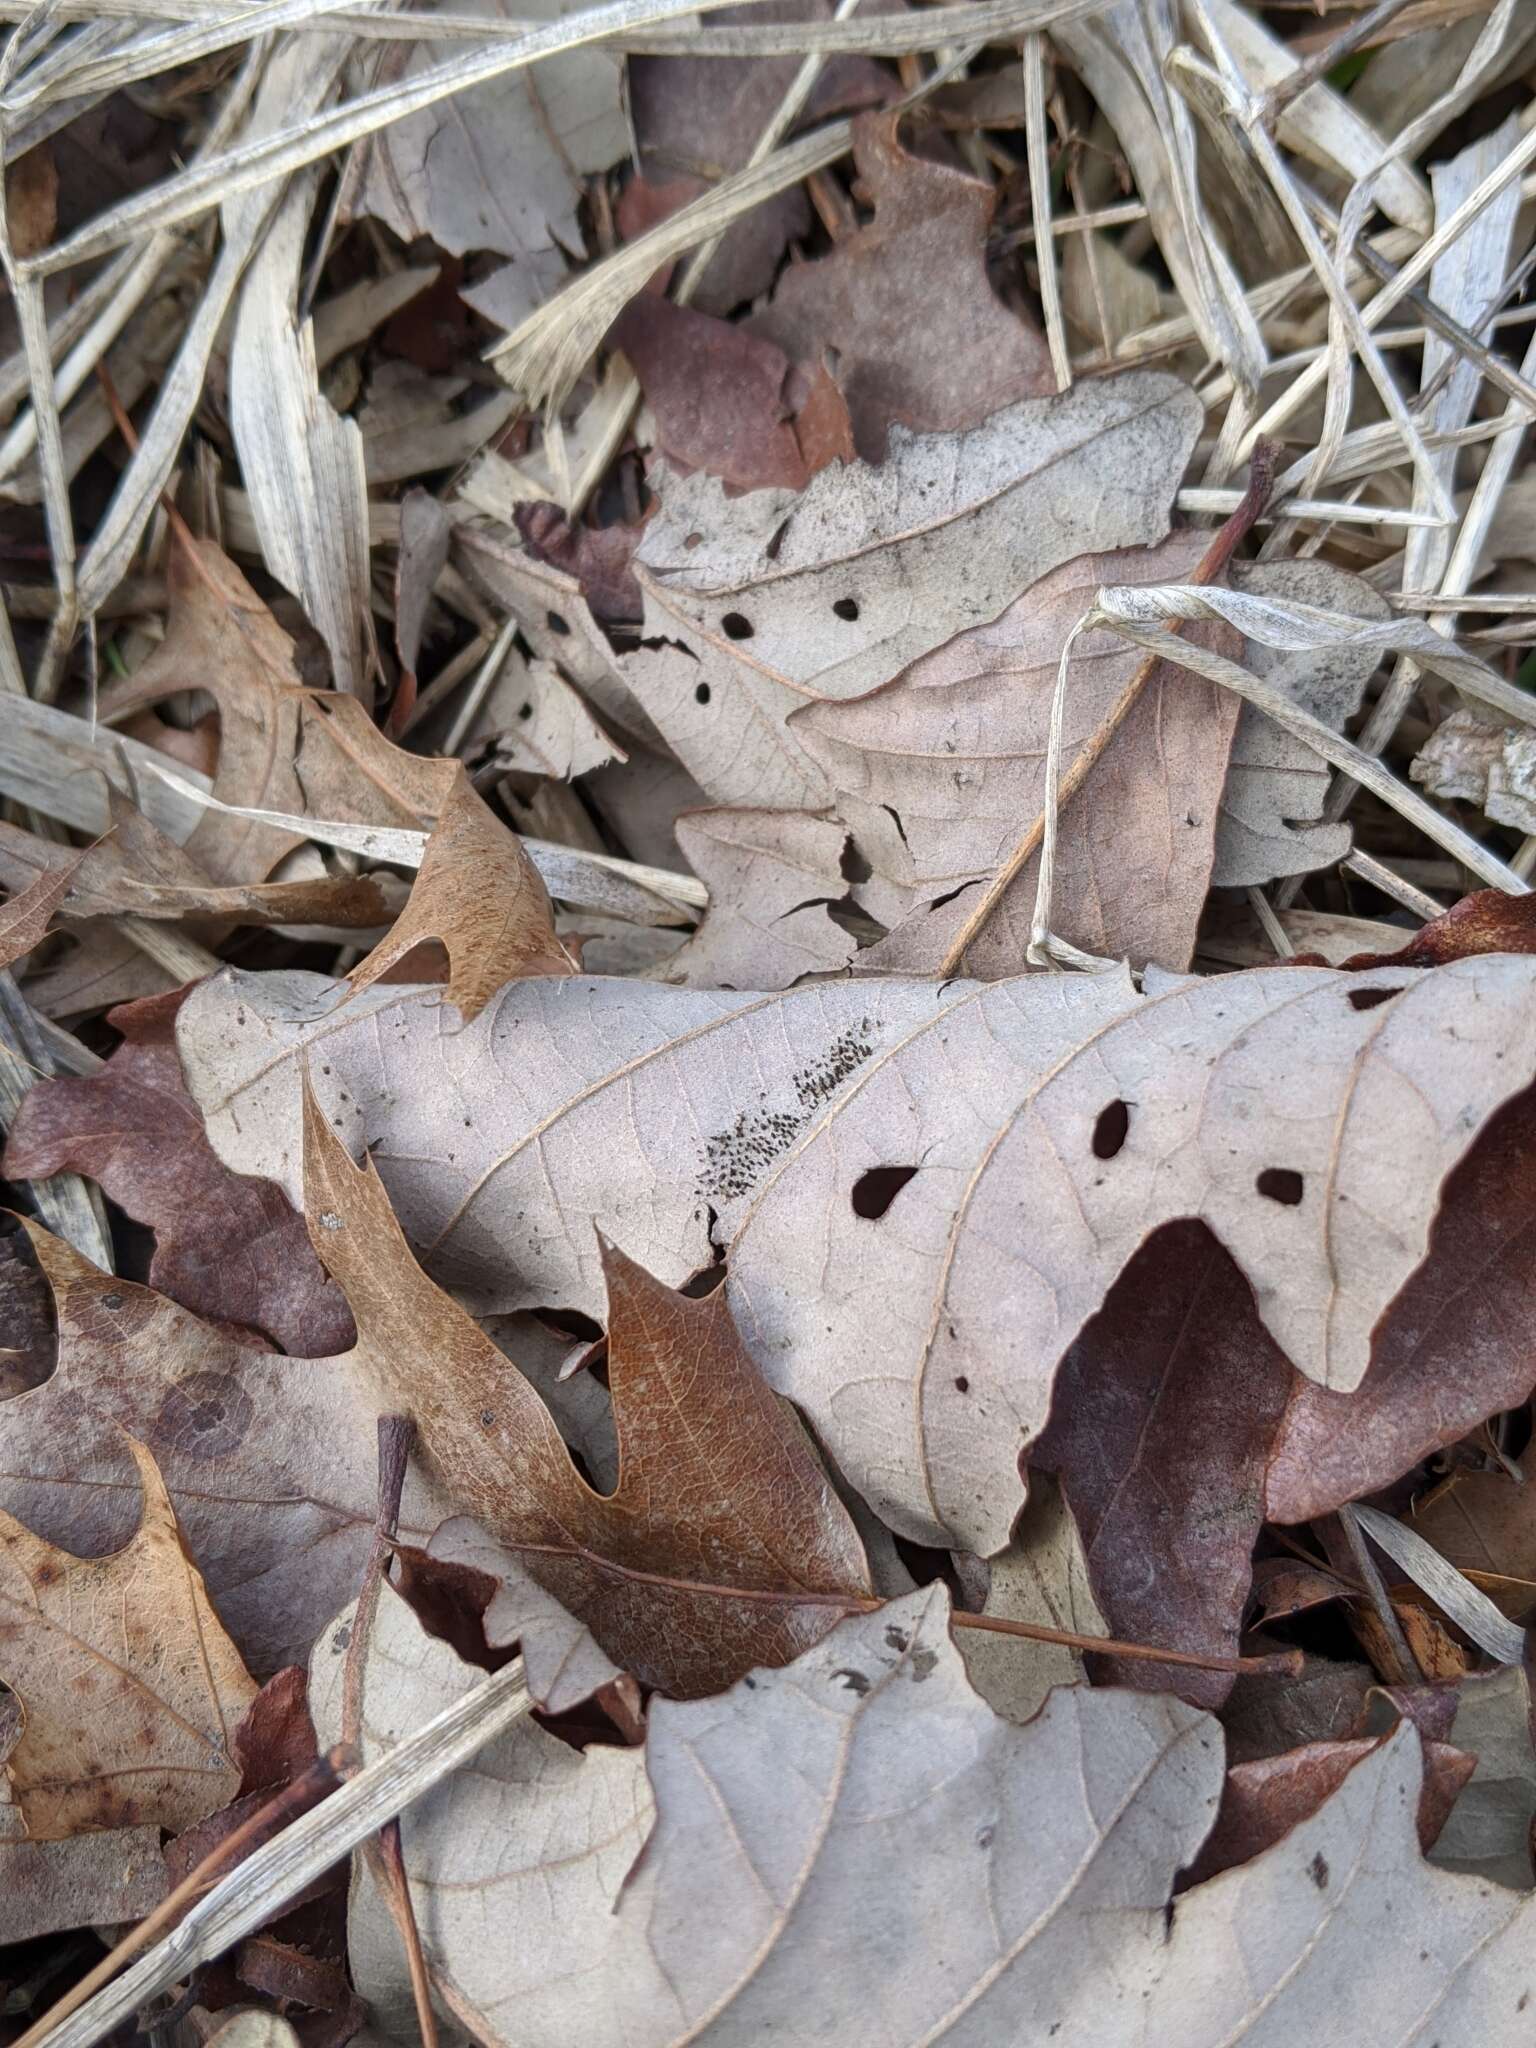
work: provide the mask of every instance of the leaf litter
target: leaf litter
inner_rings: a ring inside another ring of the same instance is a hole
[[[1527,587],[1532,30],[1518,5],[1259,10],[1247,0],[981,0],[983,4],[523,10],[488,1],[355,17],[219,8],[91,25],[53,9],[6,30],[0,737],[0,1084],[14,1232],[0,1241],[0,1975],[18,2042],[85,2048],[129,2019],[237,2043],[758,2041],[1521,2041],[1528,2030],[1536,1759],[1524,1644],[1536,1597],[1532,1432],[1536,591]]]

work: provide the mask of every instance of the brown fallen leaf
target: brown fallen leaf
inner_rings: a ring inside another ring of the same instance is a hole
[[[994,1554],[1021,1506],[1017,1459],[1049,1421],[1056,1366],[1159,1225],[1202,1216],[1230,1251],[1276,1344],[1319,1390],[1294,1406],[1268,1479],[1271,1517],[1308,1520],[1313,1481],[1357,1498],[1360,1465],[1406,1471],[1461,1401],[1486,1403],[1449,1435],[1499,1407],[1526,1360],[1524,1293],[1466,1284],[1488,1252],[1515,1259],[1533,1209],[1510,1189],[1482,1188],[1493,1232],[1410,1288],[1426,1260],[1454,1173],[1487,1125],[1507,1161],[1536,1064],[1536,963],[1502,954],[1412,974],[1390,967],[1355,976],[1291,966],[1192,980],[1150,974],[1139,994],[1126,974],[1026,976],[1003,982],[825,981],[780,994],[704,992],[575,978],[513,982],[474,1024],[447,1038],[433,991],[370,991],[336,1015],[337,984],[323,977],[223,974],[198,988],[180,1015],[177,1044],[215,1147],[231,1164],[297,1185],[304,1069],[353,1150],[371,1146],[422,1255],[483,1314],[552,1305],[600,1311],[602,1282],[592,1226],[633,1246],[665,1280],[680,1282],[729,1244],[727,1289],[752,1355],[809,1417],[856,1488],[905,1536]],[[1486,1373],[1434,1377],[1445,1331],[1475,1310],[1496,1342]],[[1424,1309],[1438,1294],[1462,1306],[1431,1332],[1403,1321],[1396,1355],[1379,1352],[1373,1333],[1400,1295]],[[1417,1398],[1383,1394],[1395,1375],[1423,1369]]]
[[[361,991],[384,979],[424,979],[418,949],[436,944],[447,954],[446,996],[469,1022],[499,988],[519,976],[574,973],[577,963],[556,936],[548,892],[519,838],[500,823],[473,789],[461,764],[451,763],[451,778],[406,906],[390,932],[348,976],[353,991]]]
[[[0,821],[0,879],[18,887],[25,876],[70,878],[58,912],[68,921],[131,915],[162,921],[206,920],[218,927],[310,923],[365,928],[388,922],[394,911],[390,892],[378,878],[322,875],[288,881],[217,884],[122,793],[112,788],[108,796],[112,832],[82,854]]]
[[[128,1542],[138,1514],[139,1486],[126,1441],[136,1437],[152,1451],[206,1590],[249,1668],[261,1676],[306,1657],[318,1630],[355,1592],[372,1537],[377,1495],[375,1434],[379,1409],[350,1352],[334,1359],[303,1360],[259,1351],[147,1288],[102,1273],[37,1225],[27,1230],[55,1294],[59,1332],[57,1365],[51,1377],[5,1404],[0,1432],[0,1504],[50,1542],[100,1552]],[[401,1517],[405,1540],[424,1542],[450,1507],[415,1470],[408,1479]]]
[[[14,1217],[0,1234],[0,1403],[43,1382],[53,1370],[56,1341],[51,1291],[33,1256],[29,1239]]]
[[[609,1497],[594,1493],[577,1472],[542,1400],[505,1362],[471,1318],[417,1267],[374,1167],[355,1167],[308,1088],[304,1127],[307,1218],[316,1250],[346,1291],[360,1330],[356,1359],[374,1377],[382,1401],[414,1417],[429,1464],[447,1490],[522,1560],[530,1573],[588,1626],[601,1647],[644,1682],[683,1697],[712,1692],[754,1664],[783,1664],[833,1625],[832,1609],[722,1598],[726,1587],[770,1594],[868,1592],[867,1572],[857,1537],[797,1420],[761,1379],[741,1345],[722,1290],[698,1301],[672,1292],[611,1246],[601,1248],[609,1301],[608,1371],[620,1448],[619,1484]]]
[[[0,1839],[0,1883],[5,1901],[6,1943],[26,1941],[73,1928],[137,1921],[153,1910],[169,1888],[158,1826],[145,1825],[77,1835],[54,1841]]]
[[[293,644],[228,557],[208,540],[169,556],[170,608],[166,638],[132,675],[102,690],[100,716],[110,722],[188,690],[206,690],[218,708],[220,742],[212,793],[222,803],[295,815],[414,829],[437,814],[450,783],[453,766],[403,752],[379,734],[359,699],[305,688],[295,666]],[[230,884],[264,880],[303,834],[210,809],[186,841],[186,851],[216,881]]]
[[[1502,1579],[1528,1582],[1527,1606],[1536,1602],[1536,1505],[1530,1483],[1502,1471],[1456,1472],[1442,1489],[1414,1509],[1411,1527],[1462,1571],[1499,1575]]]
[[[865,113],[855,122],[854,163],[875,208],[874,219],[814,262],[791,265],[781,276],[768,309],[747,322],[752,332],[774,342],[793,360],[814,364],[833,351],[859,454],[873,463],[883,460],[888,429],[896,421],[919,431],[964,429],[1020,398],[1046,395],[1057,388],[1047,345],[1039,331],[996,299],[987,276],[984,245],[997,200],[994,188],[967,174],[908,152],[899,141],[897,113]]]
[[[231,1172],[210,1149],[198,1111],[187,1094],[175,1048],[175,1018],[185,991],[175,991],[110,1011],[108,1020],[124,1037],[100,1075],[40,1080],[25,1097],[8,1137],[3,1170],[14,1178],[42,1178],[68,1169],[92,1177],[132,1218],[156,1231],[149,1283],[190,1311],[218,1322],[253,1329],[285,1352],[310,1358],[347,1350],[355,1336],[345,1299],[315,1258],[303,1221],[274,1183]]]
[[[1536,892],[1515,896],[1498,889],[1483,889],[1468,894],[1441,915],[1428,921],[1396,952],[1372,955],[1372,964],[1412,967],[1431,967],[1484,953],[1536,953]],[[1359,956],[1343,964],[1351,968],[1362,964]]]
[[[632,180],[621,201],[620,228],[628,240],[665,218],[726,173],[741,169],[796,78],[797,58],[636,57],[628,65],[630,109],[645,177]],[[809,202],[798,184],[755,207],[732,222],[704,274],[694,302],[706,312],[723,315],[770,288],[788,243],[805,235],[813,221]],[[833,114],[886,103],[899,89],[889,70],[868,57],[833,55],[820,67],[801,113],[801,125],[811,125]],[[775,11],[780,20],[826,20],[832,13],[831,0],[781,0]],[[763,18],[728,10],[715,18],[723,24]]]
[[[816,378],[801,370],[776,343],[750,330],[644,292],[632,300],[609,331],[606,344],[627,356],[657,422],[657,449],[680,469],[701,469],[740,491],[775,487],[799,491],[827,462],[854,457],[852,429],[841,393],[823,369]]]
[[[8,966],[35,948],[48,933],[54,915],[70,888],[80,857],[69,857],[67,849],[59,848],[67,859],[19,885],[6,876],[7,884],[15,892],[0,910],[0,967]]]
[[[24,1728],[4,1767],[30,1836],[40,1840],[148,1824],[180,1829],[222,1805],[238,1783],[231,1738],[256,1690],[182,1541],[168,1493],[150,1452],[130,1439],[144,1501],[138,1531],[125,1549],[106,1557],[81,1557],[60,1550],[0,1510],[0,1677],[22,1700]]]
[[[1424,1260],[1373,1330],[1368,1372],[1353,1394],[1330,1393],[1298,1375],[1264,1328],[1239,1267],[1203,1224],[1175,1223],[1156,1234],[1132,1260],[1058,1371],[1052,1422],[1035,1456],[1057,1473],[1083,1533],[1092,1583],[1111,1634],[1219,1654],[1235,1651],[1250,1584],[1250,1559],[1261,1524],[1309,1521],[1386,1484],[1490,1415],[1525,1400],[1536,1381],[1528,1335],[1536,1308],[1536,1096],[1529,1092],[1499,1112],[1447,1183]],[[1219,1704],[1233,1683],[1216,1672],[1165,1671],[1106,1661],[1115,1683],[1164,1685],[1204,1704]]]
[[[635,626],[643,614],[643,601],[631,564],[642,530],[640,525],[571,526],[557,508],[546,502],[520,504],[514,508],[514,523],[528,549],[540,560],[575,577],[595,619],[607,627]]]
[[[1250,1862],[1312,1816],[1353,1770],[1387,1738],[1312,1743],[1298,1749],[1234,1765],[1228,1771],[1217,1819],[1198,1856],[1181,1881],[1186,1889],[1237,1865]],[[1476,1759],[1461,1748],[1432,1741],[1423,1744],[1424,1773],[1417,1809],[1418,1846],[1426,1856],[1433,1849],[1458,1798],[1472,1776]]]

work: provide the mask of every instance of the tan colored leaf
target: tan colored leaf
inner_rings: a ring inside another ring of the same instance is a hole
[[[428,1960],[446,2006],[478,2039],[528,2048],[650,2048],[757,2043],[771,2028],[787,2041],[884,2039],[1045,2040],[1052,2025],[1074,2013],[1073,2048],[1112,2036],[1082,2031],[1092,2010],[1102,2023],[1107,1974],[1157,1956],[1163,1901],[1212,1819],[1222,1783],[1216,1724],[1180,1703],[1084,1688],[1057,1690],[1027,1728],[999,1719],[971,1689],[948,1631],[945,1595],[930,1588],[842,1625],[783,1672],[755,1672],[722,1697],[693,1703],[652,1702],[645,1752],[591,1749],[580,1759],[525,1724],[406,1816],[402,1833]],[[380,1646],[374,1729],[411,1728],[473,1677],[436,1643],[401,1644],[396,1631]],[[350,1929],[360,1988],[376,2009],[409,2027],[399,1949],[369,1892],[361,1894]]]
[[[1524,1668],[1510,1667],[1468,1678],[1459,1686],[1452,1732],[1457,1747],[1475,1753],[1476,1769],[1456,1802],[1432,1852],[1432,1860],[1443,1867],[1473,1873],[1515,1890],[1528,1891],[1533,1884],[1533,1828],[1536,1824],[1536,1746],[1532,1740],[1530,1680]]]
[[[888,429],[896,421],[918,432],[970,429],[1007,404],[1056,390],[1048,349],[1040,332],[997,299],[988,280],[984,247],[996,204],[995,188],[966,173],[909,152],[898,139],[899,115],[883,112],[863,115],[854,124],[854,158],[859,179],[874,207],[874,218],[819,259],[785,268],[766,312],[754,316],[749,327],[796,360],[814,364],[830,350],[849,406],[858,453],[871,462],[883,460]]]
[[[646,605],[644,646],[623,658],[624,677],[683,764],[717,803],[815,810],[827,805],[826,781],[784,721],[806,699],[861,697],[965,630],[995,618],[1030,585],[1085,552],[1144,546],[1165,535],[1174,491],[1198,430],[1198,410],[1187,387],[1161,372],[1135,372],[1005,408],[968,432],[923,434],[894,429],[886,460],[824,469],[800,494],[764,491],[731,498],[716,479],[659,477],[660,497],[634,558]]]
[[[249,1667],[262,1675],[306,1657],[319,1628],[355,1593],[370,1545],[377,1500],[376,1422],[382,1410],[349,1354],[333,1359],[298,1359],[261,1352],[147,1289],[99,1272],[60,1240],[32,1224],[28,1231],[55,1294],[59,1360],[51,1377],[0,1408],[0,1504],[50,1543],[102,1551],[128,1542],[138,1519],[139,1481],[126,1441],[136,1437],[152,1451],[208,1595]],[[424,1543],[450,1507],[413,1466],[407,1480],[401,1519],[404,1539]]]
[[[829,915],[829,903],[842,900],[848,889],[840,868],[847,835],[831,821],[793,813],[718,809],[678,818],[676,840],[694,872],[709,888],[709,905],[696,936],[657,969],[653,977],[674,986],[771,989],[790,986],[804,974],[834,972],[853,960],[856,940]]]
[[[220,743],[213,793],[223,803],[289,814],[414,829],[436,815],[447,791],[451,767],[398,750],[380,735],[358,699],[306,689],[294,665],[292,644],[232,562],[210,542],[203,541],[192,560],[178,548],[169,558],[170,610],[166,639],[133,675],[101,692],[101,718],[107,722],[186,690],[206,690],[218,707]],[[262,881],[303,835],[209,810],[186,841],[186,850],[219,883]]]
[[[231,1165],[297,1186],[304,1057],[320,1101],[354,1149],[371,1145],[409,1235],[438,1273],[484,1312],[554,1304],[599,1313],[604,1296],[593,1226],[626,1243],[663,1280],[681,1281],[730,1244],[728,1291],[748,1346],[774,1384],[804,1409],[857,1489],[904,1535],[994,1553],[1021,1506],[1016,1461],[1047,1421],[1056,1366],[1128,1262],[1162,1222],[1201,1217],[1252,1287],[1262,1325],[1315,1390],[1316,1422],[1333,1440],[1371,1361],[1372,1331],[1425,1257],[1443,1185],[1485,1123],[1536,1074],[1536,962],[1498,954],[1411,975],[1287,967],[1187,982],[1151,974],[1141,995],[1123,972],[974,984],[821,983],[779,995],[710,994],[577,979],[515,983],[451,1039],[431,993],[377,991],[335,1016],[336,985],[319,977],[216,977],[188,998],[177,1039],[214,1146]],[[1310,1460],[1296,1456],[1288,1483],[1303,1488]]]
[[[1473,803],[1492,821],[1506,824],[1523,833],[1536,832],[1536,735],[1527,726],[1503,725],[1477,710],[1466,706],[1453,711],[1434,731],[1410,764],[1410,776],[1434,797]]]
[[[0,966],[8,966],[38,946],[48,932],[54,915],[71,886],[80,857],[71,857],[61,848],[66,860],[37,873],[31,880],[21,882],[5,877],[14,893],[0,910]]]
[[[55,1841],[0,1839],[0,1885],[4,1886],[6,1939],[17,1943],[78,1927],[136,1921],[154,1909],[168,1888],[159,1826],[142,1826],[82,1834]]]
[[[1102,584],[1189,573],[1209,547],[1209,536],[1186,530],[1151,547],[1083,556],[1044,576],[994,620],[962,632],[879,690],[852,702],[811,704],[794,715],[790,728],[832,784],[836,807],[874,873],[855,893],[892,934],[860,957],[871,972],[936,972],[975,906],[980,885],[991,880],[1044,806],[1046,743],[1062,645]],[[1239,708],[1230,695],[1161,663],[1061,817],[1053,924],[1064,937],[1096,955],[1181,969],[1189,964],[1211,876],[1220,801]],[[1063,739],[1062,773],[1076,761],[1146,661],[1142,652],[1104,634],[1077,643]],[[964,955],[965,971],[988,978],[1025,969],[1039,868],[1038,853],[1028,860]]]
[[[564,275],[563,249],[580,252],[583,241],[576,211],[585,175],[607,170],[630,151],[622,109],[620,64],[605,50],[577,49],[458,94],[450,100],[395,121],[372,140],[355,211],[385,220],[407,243],[425,235],[454,255],[481,249],[510,258],[508,282],[514,294],[498,313],[508,326],[539,303]],[[502,22],[514,12],[500,0],[456,0],[451,12]],[[520,0],[515,19],[554,21],[573,10],[561,0],[543,0],[525,9]],[[434,61],[438,48],[420,44],[406,75]]]
[[[989,1617],[1036,1623],[1089,1636],[1111,1633],[1093,1594],[1083,1544],[1071,1512],[1052,1479],[1041,1474],[1031,1479],[1029,1500],[1010,1544],[988,1564],[989,1584],[981,1612]],[[1087,1682],[1082,1653],[1067,1646],[965,1628],[956,1637],[970,1684],[1000,1715],[1021,1724],[1033,1718],[1054,1686]]]
[[[450,784],[405,908],[392,929],[348,978],[355,992],[392,977],[407,964],[421,967],[409,957],[426,944],[438,943],[447,954],[446,996],[469,1021],[499,988],[519,975],[574,973],[574,961],[554,933],[552,909],[544,883],[518,837],[499,822],[471,786],[461,764],[453,763]]]
[[[831,1626],[836,1609],[792,1604],[795,1592],[863,1594],[868,1581],[858,1539],[797,1420],[761,1379],[741,1345],[722,1289],[699,1301],[676,1294],[608,1244],[601,1246],[609,1328],[608,1371],[620,1452],[619,1484],[609,1497],[594,1493],[577,1472],[544,1404],[464,1311],[417,1267],[374,1168],[356,1169],[309,1089],[305,1093],[306,1215],[315,1247],[348,1296],[359,1328],[357,1358],[387,1404],[414,1417],[426,1456],[445,1489],[523,1560],[532,1576],[589,1626],[601,1647],[640,1679],[683,1697],[715,1690],[755,1662],[782,1664]],[[763,1603],[720,1597],[727,1586],[791,1599]]]
[[[166,1487],[148,1450],[129,1439],[144,1499],[138,1530],[126,1548],[103,1558],[66,1554],[0,1510],[0,1677],[21,1699],[25,1724],[4,1765],[30,1836],[52,1840],[87,1831],[155,1824],[177,1830],[223,1805],[240,1781],[230,1738],[257,1690],[222,1626],[181,1536]]]

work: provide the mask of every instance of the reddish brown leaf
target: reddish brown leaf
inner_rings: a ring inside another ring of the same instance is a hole
[[[860,455],[873,462],[883,458],[888,427],[897,420],[920,431],[971,427],[1006,404],[1056,389],[1042,336],[995,297],[985,270],[985,241],[997,198],[992,186],[904,150],[898,139],[896,114],[865,114],[855,125],[855,156],[860,178],[875,203],[875,219],[817,261],[785,270],[768,309],[748,324],[795,359],[812,363],[834,349]]]
[[[0,1235],[0,1402],[42,1383],[52,1370],[56,1343],[51,1291],[33,1256],[29,1240],[11,1218],[8,1226]]]
[[[1249,1585],[1251,1552],[1263,1521],[1306,1522],[1389,1482],[1487,1417],[1526,1398],[1536,1377],[1529,1338],[1536,1303],[1536,1094],[1526,1094],[1501,1110],[1448,1182],[1427,1258],[1376,1327],[1367,1377],[1353,1394],[1327,1392],[1294,1372],[1259,1320],[1248,1284],[1227,1251],[1197,1222],[1166,1225],[1133,1259],[1060,1369],[1051,1425],[1034,1461],[1057,1472],[1083,1534],[1094,1589],[1112,1634],[1222,1655],[1235,1650]],[[1115,1665],[1116,1682],[1161,1685],[1207,1703],[1219,1702],[1231,1684],[1219,1674],[1166,1673]],[[1438,1671],[1443,1650],[1417,1610],[1411,1619]]]
[[[770,488],[802,489],[814,471],[838,455],[852,455],[852,430],[843,405],[843,428],[834,425],[841,395],[828,377],[815,386],[776,344],[746,329],[654,295],[642,293],[631,301],[609,331],[607,345],[623,351],[635,371],[657,423],[659,449],[678,466],[706,471],[741,491]],[[817,399],[803,437],[798,414],[813,399]]]
[[[99,1075],[41,1080],[24,1099],[5,1150],[4,1171],[14,1178],[40,1178],[70,1170],[93,1178],[131,1217],[156,1231],[150,1284],[201,1316],[257,1331],[278,1347],[298,1356],[327,1356],[347,1349],[354,1338],[347,1303],[313,1254],[303,1222],[276,1184],[229,1170],[208,1145],[201,1116],[186,1092],[173,1038],[184,990],[117,1008],[108,1017],[125,1039]]]
[[[783,1664],[836,1623],[835,1608],[794,1606],[796,1591],[867,1593],[867,1571],[857,1536],[798,1421],[761,1378],[741,1343],[722,1289],[699,1301],[673,1292],[610,1246],[603,1249],[609,1300],[608,1372],[620,1449],[620,1479],[612,1496],[597,1495],[579,1476],[543,1402],[476,1325],[415,1263],[374,1167],[355,1167],[307,1087],[305,1097],[306,1211],[317,1250],[346,1290],[360,1329],[356,1356],[389,1406],[414,1417],[428,1463],[455,1497],[519,1557],[533,1576],[586,1623],[603,1649],[643,1681],[684,1698],[717,1690],[755,1663]],[[725,1587],[791,1596],[783,1601],[731,1601]]]
[[[726,173],[740,169],[781,102],[799,67],[797,58],[634,57],[628,66],[630,107],[644,170],[655,183],[643,202],[630,186],[628,218],[621,214],[621,231],[629,236],[663,218]],[[723,314],[768,289],[788,242],[807,233],[812,219],[808,201],[798,185],[757,206],[731,224],[709,266],[695,301],[704,311]],[[801,125],[810,126],[830,115],[885,103],[900,89],[891,71],[867,58],[843,54],[823,63],[800,116]],[[780,20],[827,19],[833,11],[829,0],[782,0],[774,12]],[[725,10],[711,17],[718,24],[762,20],[761,14]]]
[[[1389,954],[1357,955],[1343,963],[1347,969],[1375,966],[1431,967],[1482,953],[1536,953],[1536,893],[1515,896],[1493,888],[1472,892],[1438,917],[1430,920],[1399,950]]]
[[[556,507],[544,501],[518,505],[514,510],[514,522],[527,547],[537,558],[575,577],[595,619],[605,626],[634,626],[643,616],[643,600],[631,565],[644,525],[571,526]]]
[[[1237,1764],[1228,1771],[1218,1818],[1197,1859],[1182,1876],[1184,1887],[1202,1882],[1238,1864],[1249,1862],[1317,1811],[1355,1765],[1379,1746],[1378,1740],[1318,1741],[1281,1754]],[[1476,1758],[1441,1741],[1424,1743],[1424,1774],[1418,1809],[1418,1832],[1421,1849],[1427,1853],[1440,1834],[1454,1802],[1475,1768]]]

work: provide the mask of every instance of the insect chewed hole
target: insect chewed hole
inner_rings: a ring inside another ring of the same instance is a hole
[[[531,718],[533,709],[531,703],[525,702],[519,709],[517,715],[520,721],[525,721]]]
[[[961,1375],[954,1378],[953,1384],[956,1390],[964,1394],[968,1392],[970,1384],[968,1377]]]
[[[875,1220],[885,1215],[900,1192],[919,1170],[915,1165],[892,1165],[867,1169],[856,1181],[851,1192],[851,1201],[855,1214],[864,1219]]]
[[[711,688],[707,682],[700,682],[696,687],[694,693],[696,702],[702,705],[707,705],[711,699]]]
[[[566,618],[551,609],[546,615],[546,621],[550,630],[561,636],[568,636],[571,630]]]
[[[860,608],[857,600],[851,597],[844,597],[833,602],[832,609],[837,617],[849,623],[857,621],[860,615]]]
[[[1390,1000],[1402,991],[1401,987],[1389,987],[1387,988],[1371,988],[1351,990],[1348,994],[1348,1000],[1354,1009],[1362,1012],[1371,1010]]]
[[[1292,1169],[1266,1168],[1258,1174],[1255,1185],[1259,1193],[1284,1206],[1295,1206],[1301,1204],[1304,1193],[1304,1179],[1300,1173]]]
[[[1117,1098],[1105,1106],[1096,1117],[1091,1141],[1093,1154],[1097,1159],[1106,1160],[1115,1157],[1122,1148],[1128,1135],[1130,1107],[1125,1101]]]
[[[753,637],[754,629],[745,615],[739,612],[734,611],[724,614],[721,620],[721,627],[726,636],[734,641],[744,641]]]

